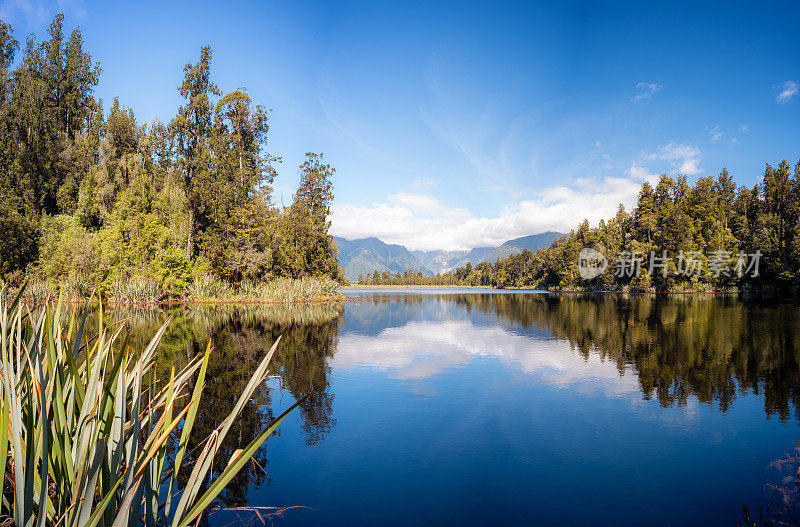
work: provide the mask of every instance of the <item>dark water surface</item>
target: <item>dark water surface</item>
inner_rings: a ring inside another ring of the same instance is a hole
[[[229,506],[304,506],[286,511],[276,525],[502,525],[506,524],[737,525],[746,503],[753,517],[782,509],[783,496],[795,503],[797,464],[774,463],[793,454],[800,438],[800,306],[792,301],[705,296],[562,296],[538,293],[476,293],[459,290],[348,291],[356,299],[341,304],[282,307],[181,307],[149,311],[110,311],[109,318],[129,318],[135,343],[142,342],[170,315],[174,318],[163,342],[159,366],[182,365],[211,339],[216,349],[209,370],[209,381],[196,432],[208,434],[229,412],[256,364],[280,334],[284,338],[272,365],[275,375],[262,387],[227,440],[228,454],[248,443],[277,414],[312,389],[315,396],[291,415],[255,457],[261,469],[251,466],[237,478],[224,499]],[[225,511],[212,515],[209,525],[220,526],[239,521],[260,524],[250,511]]]

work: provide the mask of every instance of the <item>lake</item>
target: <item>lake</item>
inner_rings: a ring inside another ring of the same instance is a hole
[[[278,525],[483,525],[493,524],[736,525],[746,505],[753,520],[798,513],[796,448],[800,439],[800,306],[788,300],[702,295],[561,295],[532,292],[384,289],[347,291],[349,301],[333,305],[257,306],[194,306],[108,311],[109,320],[127,320],[133,328],[132,344],[139,347],[168,316],[173,316],[158,358],[159,367],[181,366],[211,339],[215,347],[196,432],[207,433],[226,416],[253,369],[279,335],[284,336],[273,363],[274,375],[263,385],[226,441],[227,454],[248,443],[272,418],[310,390],[314,395],[288,418],[226,492],[226,505],[293,507],[272,520]],[[260,524],[253,511],[232,509],[213,514],[209,525]]]

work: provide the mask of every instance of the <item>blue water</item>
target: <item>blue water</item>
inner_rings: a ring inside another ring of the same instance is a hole
[[[273,520],[278,525],[504,525],[515,524],[602,525],[736,525],[745,503],[756,512],[770,500],[764,484],[781,482],[785,476],[769,464],[792,450],[800,439],[794,397],[798,379],[797,352],[798,310],[792,303],[713,298],[548,298],[538,293],[473,294],[460,290],[348,291],[360,300],[344,303],[331,350],[323,365],[329,406],[323,431],[311,432],[308,416],[295,411],[264,447],[266,478],[247,489],[246,503],[251,506],[294,507]],[[296,400],[280,376],[270,380],[272,408],[276,414]],[[220,511],[211,517],[214,525],[253,520],[250,511]]]

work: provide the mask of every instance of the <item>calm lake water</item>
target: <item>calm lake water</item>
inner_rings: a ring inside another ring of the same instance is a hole
[[[755,520],[768,509],[774,514],[785,494],[790,503],[797,503],[796,464],[775,462],[794,455],[800,438],[800,307],[791,301],[705,296],[584,296],[535,293],[450,290],[350,290],[351,300],[340,304],[281,307],[184,307],[107,313],[110,319],[130,318],[136,346],[171,314],[173,320],[163,342],[158,364],[180,366],[211,339],[216,349],[211,362],[205,404],[198,418],[197,431],[207,433],[228,414],[254,367],[278,336],[283,335],[270,380],[263,386],[228,439],[228,453],[246,444],[274,416],[312,389],[315,395],[284,422],[255,457],[259,466],[245,469],[225,496],[228,505],[290,507],[276,525],[501,525],[505,524],[736,525],[746,504]],[[215,513],[209,524],[217,526],[256,520],[247,510]]]

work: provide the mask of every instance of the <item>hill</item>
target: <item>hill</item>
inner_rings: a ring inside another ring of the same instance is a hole
[[[404,246],[391,244],[387,244],[375,237],[353,240],[336,237],[335,240],[339,250],[339,265],[345,268],[345,275],[349,281],[357,281],[359,273],[371,275],[376,269],[380,274],[387,271],[394,275],[407,269],[415,272],[421,272],[425,276],[432,276],[436,274],[421,264]]]
[[[471,250],[455,251],[433,250],[435,251],[412,251],[412,253],[422,264],[436,273],[444,273],[463,266],[468,262],[477,263],[481,261],[495,249],[494,247],[480,247]]]
[[[535,251],[541,248],[550,246],[554,241],[564,234],[552,231],[546,232],[522,237],[510,240],[504,243],[492,251],[481,260],[482,261],[493,263],[499,258],[505,258],[512,255],[520,253],[526,249],[536,252]],[[473,261],[473,265],[480,262]]]
[[[345,276],[351,281],[357,281],[359,273],[370,276],[376,270],[381,274],[387,271],[394,275],[407,269],[415,272],[422,272],[423,276],[433,276],[439,273],[446,273],[471,262],[473,266],[481,262],[493,262],[497,259],[520,253],[526,248],[532,251],[548,246],[562,234],[550,231],[507,241],[498,247],[482,247],[460,251],[435,250],[431,251],[410,251],[401,245],[388,244],[375,237],[352,240],[335,237],[339,252],[339,265],[345,268]]]

